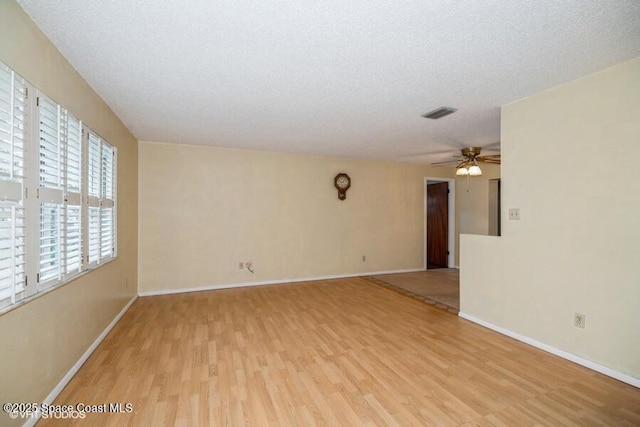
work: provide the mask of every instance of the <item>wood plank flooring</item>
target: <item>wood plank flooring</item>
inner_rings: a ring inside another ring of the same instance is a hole
[[[447,312],[357,278],[139,298],[58,397],[55,404],[133,403],[132,414],[90,414],[76,424],[114,426],[289,426],[350,426],[354,425],[415,426],[640,426],[640,390],[498,334]],[[69,425],[69,420],[42,420],[38,426]]]

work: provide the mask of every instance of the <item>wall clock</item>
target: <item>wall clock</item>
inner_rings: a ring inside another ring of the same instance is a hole
[[[346,199],[346,191],[350,188],[351,184],[351,180],[349,176],[345,173],[340,173],[335,176],[334,180],[334,184],[338,191],[338,197],[341,201]]]

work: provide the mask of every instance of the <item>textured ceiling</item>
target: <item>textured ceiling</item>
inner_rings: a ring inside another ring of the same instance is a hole
[[[138,139],[193,144],[356,157],[422,161],[437,161],[458,148],[473,145],[487,146],[499,140],[500,106],[640,55],[640,0],[460,0],[401,1],[397,0],[258,1],[162,0],[17,0],[23,8],[77,70],[104,99]],[[436,121],[422,118],[422,114],[443,105],[458,108],[456,113]]]

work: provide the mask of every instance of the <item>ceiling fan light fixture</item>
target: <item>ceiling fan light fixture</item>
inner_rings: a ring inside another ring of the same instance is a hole
[[[465,167],[463,166],[456,169],[456,175],[459,176],[465,176],[469,174],[469,170]]]
[[[482,175],[482,171],[479,166],[475,165],[472,165],[468,170],[468,174],[471,176],[478,176]]]
[[[439,119],[443,117],[453,113],[457,111],[457,109],[450,107],[445,107],[443,106],[422,115],[422,117],[432,119]]]

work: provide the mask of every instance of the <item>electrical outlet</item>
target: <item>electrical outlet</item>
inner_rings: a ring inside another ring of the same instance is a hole
[[[574,326],[579,328],[583,328],[584,330],[585,326],[586,317],[584,314],[578,313],[574,313]]]
[[[521,218],[520,213],[520,209],[518,208],[510,208],[509,211],[509,220],[520,220]]]
[[[366,255],[363,255],[362,258],[362,262],[366,262]]]
[[[239,262],[238,267],[240,270],[244,269],[244,262]]]

